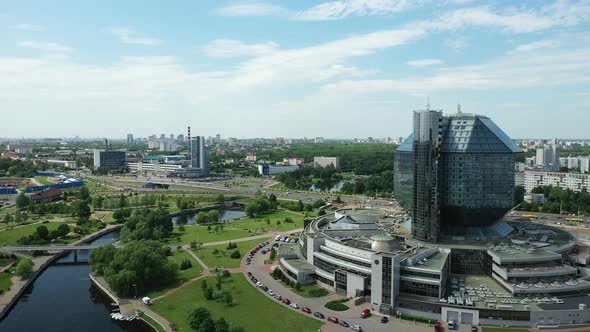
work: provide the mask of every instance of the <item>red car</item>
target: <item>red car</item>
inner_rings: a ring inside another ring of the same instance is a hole
[[[283,303],[287,305],[290,305],[291,303],[292,302],[288,299],[283,299],[282,302]]]
[[[252,277],[252,273],[251,272],[247,272],[247,276],[250,277]]]
[[[338,319],[338,318],[331,316],[327,318],[328,321],[334,323],[336,323],[337,324],[339,320]]]
[[[310,312],[311,314],[311,309],[307,307],[305,307],[301,308],[302,311],[309,314]]]
[[[366,318],[370,316],[370,314],[371,314],[369,309],[365,309],[361,312],[360,317],[362,318]]]

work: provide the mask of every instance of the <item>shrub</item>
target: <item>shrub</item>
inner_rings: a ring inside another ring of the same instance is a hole
[[[237,259],[241,257],[241,255],[239,251],[235,251],[231,253],[230,256],[232,258]]]
[[[334,300],[327,303],[325,305],[326,308],[336,311],[344,311],[349,309],[349,307],[342,302],[345,302],[349,300],[346,298],[344,299]]]

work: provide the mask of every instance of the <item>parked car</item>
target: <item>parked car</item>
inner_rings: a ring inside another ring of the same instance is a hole
[[[362,332],[363,331],[362,327],[358,325],[354,325],[351,329],[354,331],[358,332]]]
[[[334,323],[336,323],[337,324],[339,320],[338,319],[338,318],[331,316],[327,318],[328,321]]]
[[[285,299],[282,300],[282,304],[283,303],[287,305],[291,304],[291,301],[290,300],[285,298]]]
[[[307,307],[305,307],[301,308],[302,311],[309,314],[310,312],[311,314],[311,309]]]
[[[344,327],[348,327],[350,326],[346,321],[342,320],[340,320],[339,323],[339,325]]]
[[[326,317],[320,312],[314,312],[314,314],[313,315],[318,318],[323,319]]]
[[[275,294],[273,290],[269,290],[268,293],[270,296],[274,296]]]
[[[258,287],[262,287],[264,285],[262,283],[258,281],[257,283],[256,281],[256,284]]]
[[[250,277],[252,277],[252,273],[251,272],[247,272],[247,276]]]
[[[471,331],[473,332],[477,332],[478,331],[478,327],[476,325],[472,325],[471,327]]]
[[[262,289],[266,292],[267,292],[269,288],[267,286],[263,286]]]
[[[296,309],[299,309],[299,305],[296,303],[291,303],[290,306]]]
[[[442,328],[442,325],[440,321],[436,321],[434,327],[434,331],[436,332],[440,332]]]
[[[370,310],[369,309],[365,309],[361,312],[360,317],[362,318],[366,318],[370,316],[371,314]]]
[[[455,323],[453,319],[450,319],[448,322],[448,329],[450,330],[454,330],[455,328]]]
[[[380,321],[382,322],[380,323],[387,323],[389,320],[387,316],[383,316]]]
[[[275,294],[274,298],[277,300],[280,300],[278,301],[282,300],[282,296],[278,294]]]

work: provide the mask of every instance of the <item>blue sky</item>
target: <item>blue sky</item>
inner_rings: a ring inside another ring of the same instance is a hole
[[[0,17],[0,137],[122,137],[129,132],[144,137],[153,133],[181,133],[191,124],[194,134],[230,137],[405,137],[411,129],[411,110],[425,108],[429,96],[431,107],[454,113],[459,102],[463,111],[488,115],[512,137],[589,138],[590,129],[590,1],[502,1],[484,2],[461,0],[226,1],[179,1],[169,2],[143,1],[19,1],[2,3]]]

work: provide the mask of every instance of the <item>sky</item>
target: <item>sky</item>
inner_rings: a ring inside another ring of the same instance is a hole
[[[246,138],[257,137],[406,137],[411,130],[412,111],[429,107],[454,114],[459,103],[463,112],[489,115],[511,137],[590,138],[590,0],[512,1],[429,0],[251,1],[75,1],[19,1],[4,2],[0,9],[0,137],[125,137],[128,132],[140,137],[163,133],[184,133],[190,124],[194,135]]]

